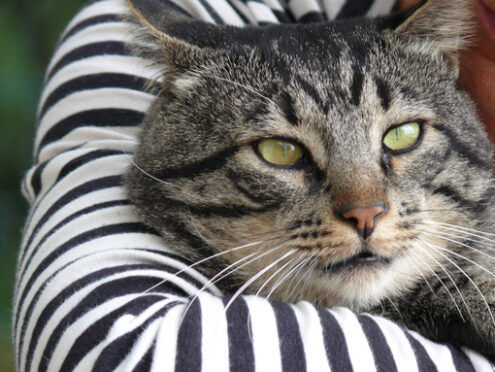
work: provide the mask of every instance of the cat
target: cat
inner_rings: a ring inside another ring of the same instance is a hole
[[[215,25],[192,19],[153,0],[131,0],[128,20],[135,29],[132,51],[151,60],[164,69],[160,89],[143,122],[134,163],[124,178],[130,198],[138,207],[147,223],[158,231],[174,250],[200,265],[196,266],[226,293],[251,293],[289,302],[305,300],[322,307],[345,306],[395,319],[433,340],[467,346],[495,360],[494,196],[492,178],[492,146],[468,94],[458,87],[459,53],[470,31],[468,0],[434,0],[408,11],[374,19],[362,18],[325,23],[235,27]]]

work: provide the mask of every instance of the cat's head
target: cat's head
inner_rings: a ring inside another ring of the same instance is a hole
[[[206,271],[220,271],[222,266],[232,264],[230,277],[237,283],[254,279],[249,291],[294,301],[304,299],[327,305],[344,305],[363,308],[414,286],[431,269],[454,258],[449,251],[463,249],[452,241],[457,229],[481,229],[491,193],[492,148],[467,94],[458,88],[458,53],[468,30],[467,1],[430,1],[406,20],[403,14],[394,17],[309,24],[248,27],[218,26],[187,18],[179,10],[165,8],[158,0],[129,1],[136,36],[133,49],[163,68],[158,96],[145,118],[134,165],[126,178],[131,199],[140,207],[147,221],[163,235],[173,247],[194,260],[223,251],[204,266]]]

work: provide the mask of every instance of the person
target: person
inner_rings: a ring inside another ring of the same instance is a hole
[[[129,38],[128,28],[119,18],[126,9],[123,0],[90,1],[72,20],[63,34],[47,70],[45,85],[40,101],[34,151],[34,163],[23,181],[23,191],[31,206],[19,255],[13,313],[13,331],[17,371],[197,371],[428,371],[492,371],[490,362],[472,351],[434,343],[384,318],[352,312],[344,308],[319,309],[307,303],[287,304],[252,296],[242,296],[225,312],[226,300],[214,286],[198,296],[198,300],[191,304],[190,299],[207,280],[172,250],[144,224],[126,196],[121,177],[130,164],[140,122],[153,97],[144,87],[157,73],[146,61],[128,54],[124,45]],[[388,13],[397,4],[392,0],[347,1],[339,0],[290,0],[286,9],[277,1],[180,0],[175,3],[194,17],[212,22],[239,25],[298,21],[305,22],[366,14],[371,16]]]

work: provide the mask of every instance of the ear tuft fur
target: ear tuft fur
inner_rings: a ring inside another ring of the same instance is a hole
[[[473,33],[474,26],[473,21],[474,10],[470,1],[466,0],[429,0],[424,5],[419,8],[403,23],[395,30],[396,35],[403,40],[407,42],[412,42],[429,43],[444,55],[449,63],[456,69],[458,68],[458,52],[469,44],[468,40]]]

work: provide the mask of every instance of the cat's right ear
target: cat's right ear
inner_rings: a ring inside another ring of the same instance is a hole
[[[169,1],[151,0],[126,0],[130,10],[124,17],[126,22],[132,25],[132,42],[130,46],[134,54],[140,55],[147,59],[152,61],[159,65],[167,65],[167,74],[195,70],[203,66],[205,62],[218,52],[214,47],[220,43],[222,36],[218,29],[218,26],[193,19],[178,6]]]

